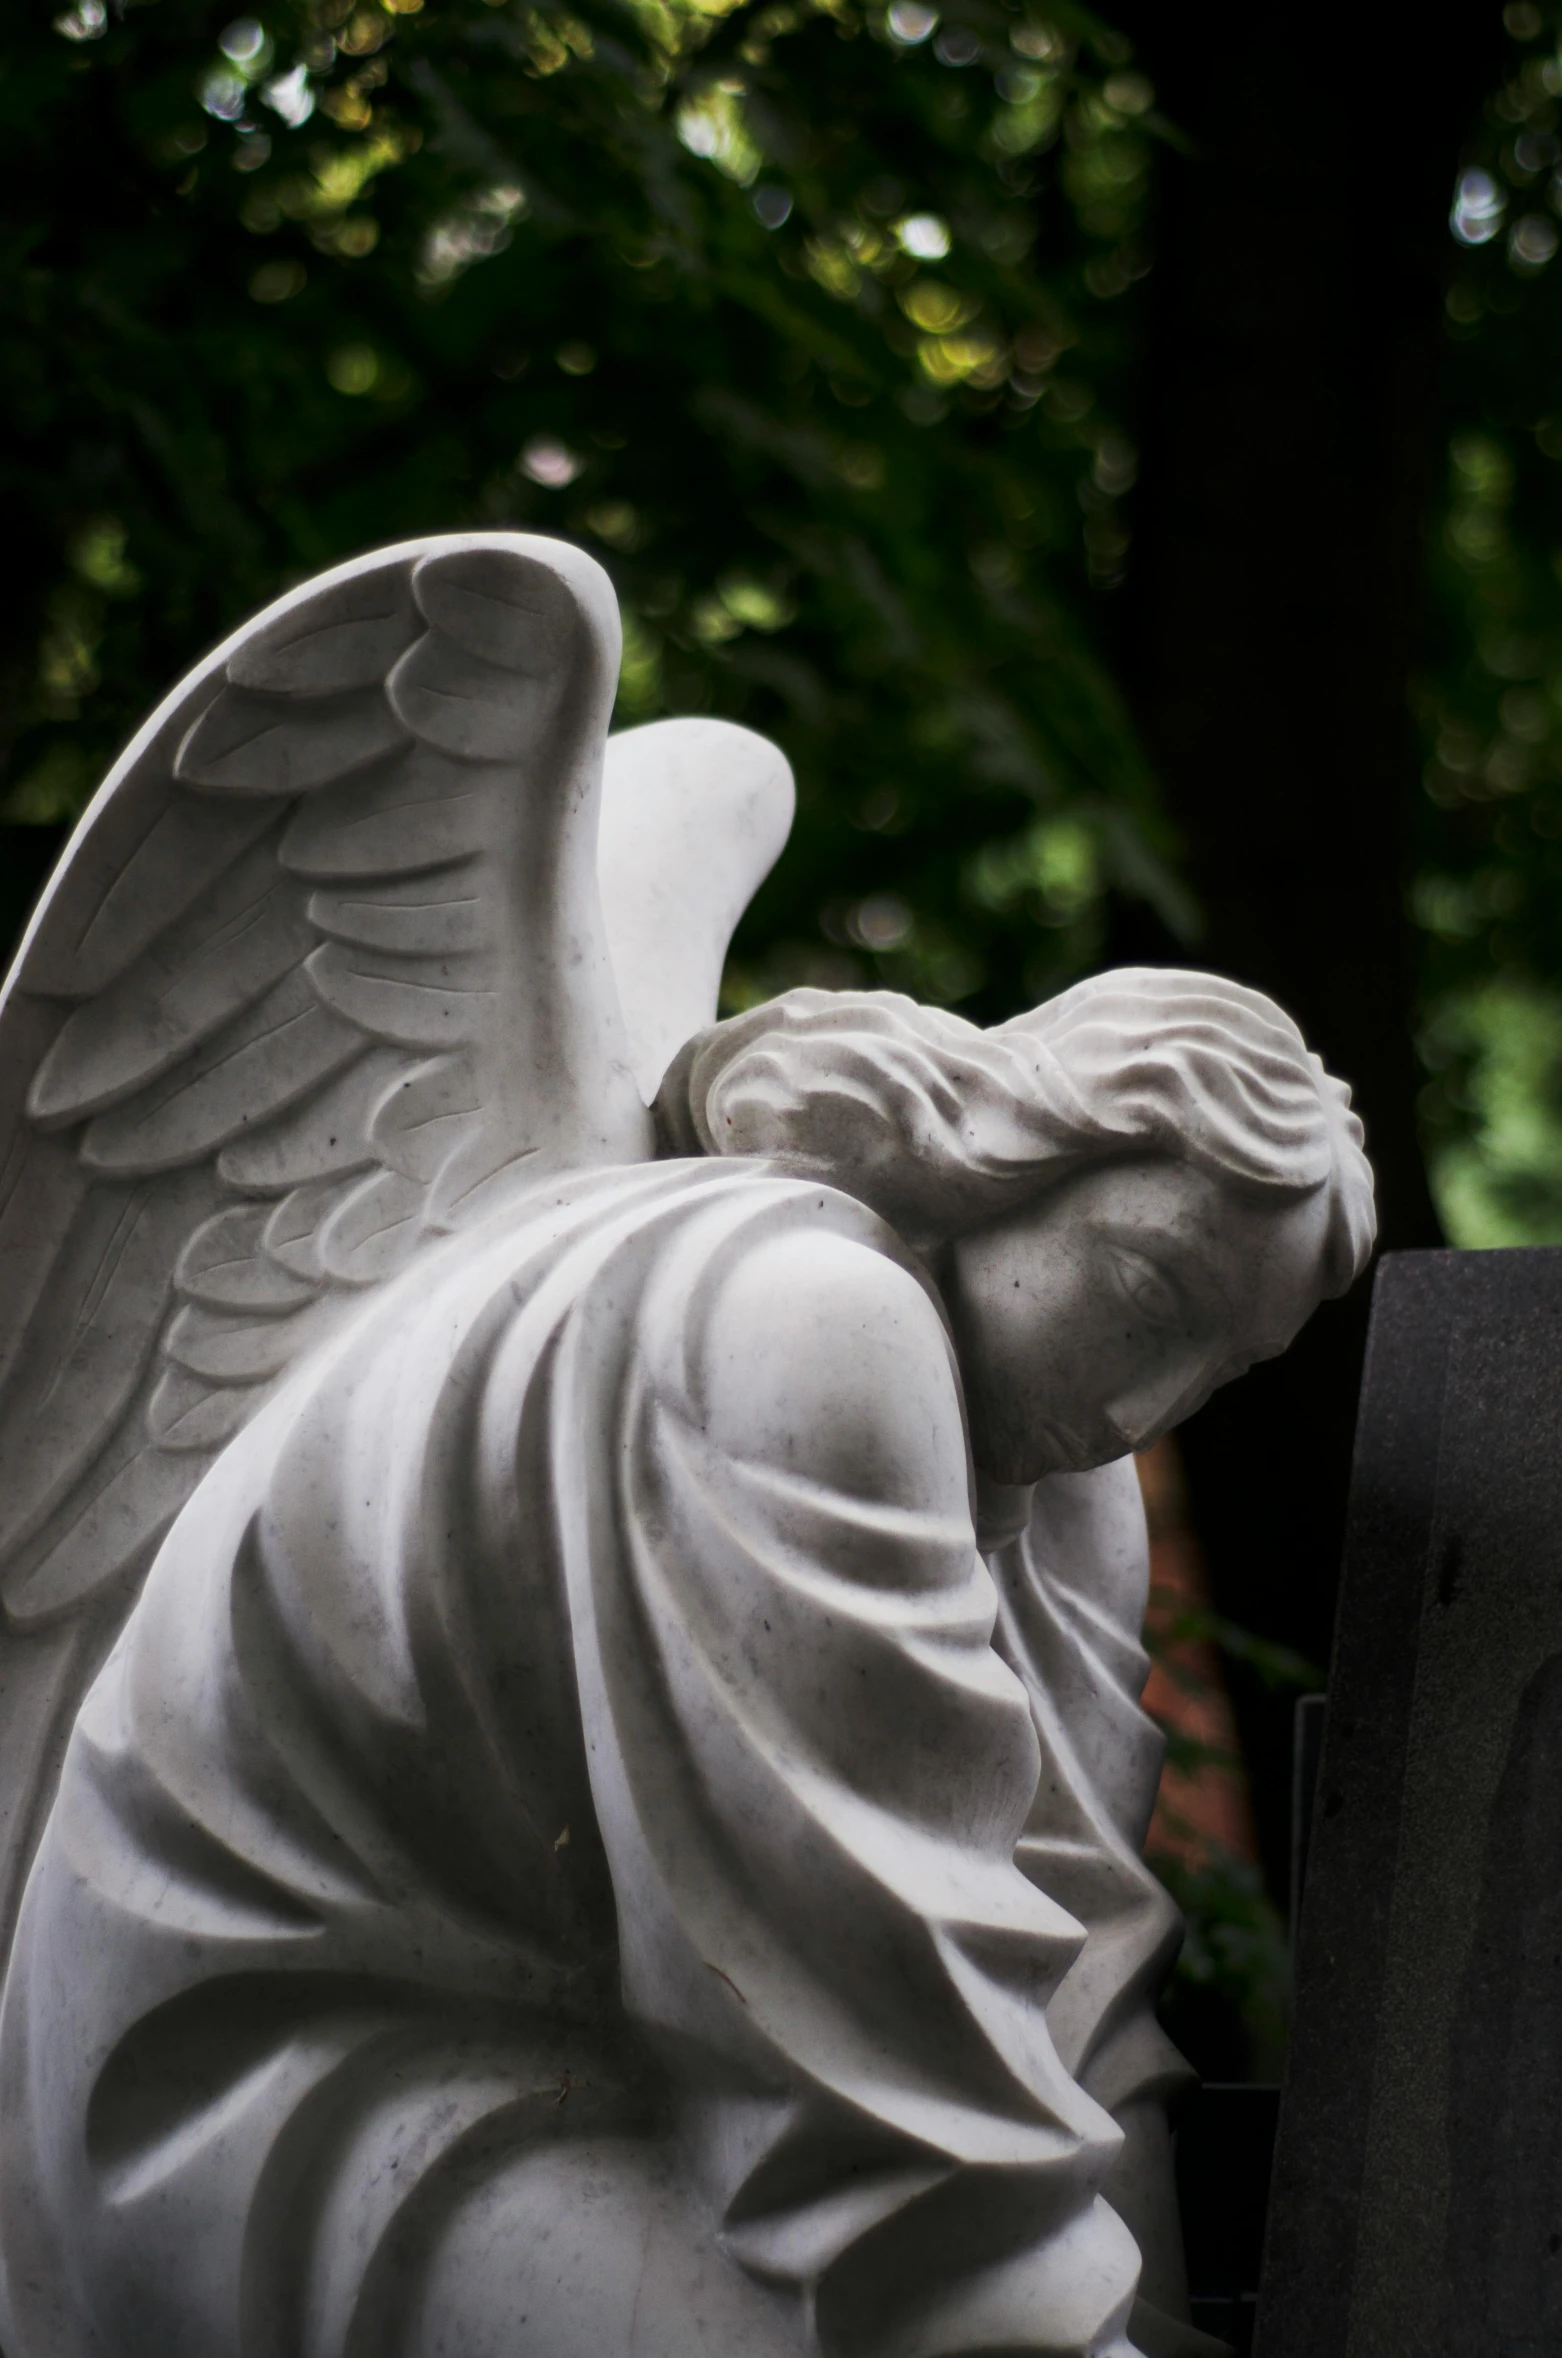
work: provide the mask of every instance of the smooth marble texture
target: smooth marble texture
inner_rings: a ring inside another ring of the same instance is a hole
[[[1183,2074],[1152,2015],[1179,1928],[1140,1855],[1160,1758],[1138,1704],[1147,1552],[1128,1452],[1155,1437],[1354,1278],[1371,1244],[1371,1181],[1348,1100],[1269,1001],[1208,976],[1126,969],[988,1032],[888,993],[799,993],[715,1023],[726,940],[786,835],[792,782],[775,750],[725,722],[664,722],[609,742],[618,617],[601,569],[566,545],[492,533],[380,552],[292,593],[199,666],[134,741],[68,848],[0,1005],[8,1190],[0,1207],[0,1754],[6,1967],[0,2010],[0,2347],[17,2358],[976,2358],[1191,2358],[1210,2345],[1187,2325],[1163,2104]]]
[[[654,722],[608,738],[597,868],[606,934],[628,1037],[631,1065],[646,1104],[652,1103],[674,1053],[713,1019],[728,942],[759,881],[770,870],[788,838],[795,798],[789,767],[777,749],[754,733],[709,717]]]

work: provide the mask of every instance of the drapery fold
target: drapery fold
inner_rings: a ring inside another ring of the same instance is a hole
[[[974,1546],[958,1385],[935,1303],[888,1229],[850,1199],[750,1164],[646,1166],[539,1188],[393,1287],[232,1444],[166,1542],[128,1627],[83,1710],[28,1891],[0,2018],[2,2338],[11,2358],[381,2358],[418,2352],[419,2290],[459,2190],[518,2154],[601,2133],[647,2141],[701,2189],[730,2260],[792,2301],[799,2345],[842,2358],[959,2358],[975,2348],[1117,2353],[1138,2261],[1098,2191],[1119,2139],[1055,2047],[1046,2006],[1081,1950],[1081,1926],[1014,1861],[1037,1780],[1037,1739],[1025,1690],[992,1648],[995,1590]],[[768,1332],[759,1265],[829,1277]],[[822,1408],[830,1382],[868,1418],[845,1477]]]

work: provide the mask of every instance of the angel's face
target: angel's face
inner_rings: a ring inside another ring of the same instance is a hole
[[[1085,1469],[1144,1447],[1194,1410],[1220,1382],[1285,1349],[1320,1297],[1328,1191],[1271,1205],[1243,1196],[1202,1171],[1162,1156],[1089,1167],[1052,1188],[1033,1204],[954,1241],[941,1271],[965,1387],[975,1461],[980,1471],[1001,1484],[1026,1484],[1054,1471]]]

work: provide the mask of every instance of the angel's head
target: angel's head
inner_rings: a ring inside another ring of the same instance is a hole
[[[895,994],[795,991],[699,1035],[676,1060],[662,1089],[661,1119],[677,1146],[781,1160],[855,1195],[881,1213],[929,1264],[949,1311],[979,1469],[1003,1484],[1096,1464],[1149,1444],[1250,1363],[1282,1352],[1321,1298],[1344,1291],[1364,1266],[1374,1241],[1373,1182],[1346,1086],[1327,1075],[1289,1017],[1264,995],[1219,978],[1179,970],[1121,969],[1082,983],[1028,1014],[988,1031]]]

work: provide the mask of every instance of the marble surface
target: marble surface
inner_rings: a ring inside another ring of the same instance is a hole
[[[1269,1001],[1211,976],[1122,970],[989,1032],[887,993],[799,993],[715,1023],[726,940],[787,833],[792,783],[780,754],[729,723],[668,721],[609,741],[618,617],[601,569],[566,545],[493,533],[380,552],[292,593],[199,666],[135,739],[69,846],[0,1004],[0,1111],[10,1155],[0,1222],[0,1757],[6,1965],[0,2012],[0,2340],[9,2358],[399,2354],[409,2358],[1191,2358],[1163,2109],[1183,2070],[1152,2019],[1178,1924],[1140,1857],[1159,1743],[1138,1707],[1146,1548],[1128,1455],[1290,1334],[1370,1249],[1372,1186],[1348,1100]]]

